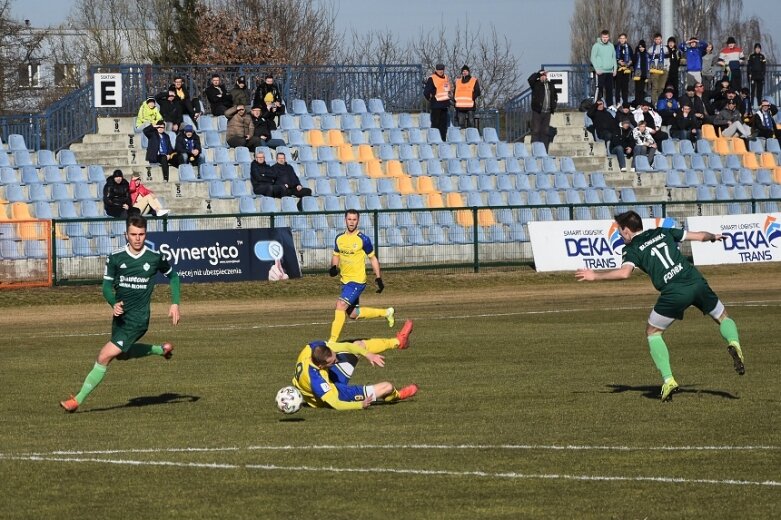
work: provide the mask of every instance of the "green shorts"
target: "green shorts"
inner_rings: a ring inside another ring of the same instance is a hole
[[[119,348],[123,352],[127,352],[131,346],[144,336],[148,329],[148,320],[126,320],[123,316],[113,317],[112,326],[111,342]]]
[[[689,306],[694,306],[703,312],[703,314],[708,314],[714,310],[719,301],[719,299],[709,286],[705,279],[689,284],[675,284],[668,287],[660,295],[654,307],[654,311],[662,316],[678,320],[683,319],[684,312]]]

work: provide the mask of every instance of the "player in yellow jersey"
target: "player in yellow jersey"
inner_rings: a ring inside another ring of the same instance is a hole
[[[379,353],[392,349],[404,350],[409,347],[409,336],[413,328],[413,322],[408,320],[395,338],[377,338],[339,342],[314,341],[307,344],[299,354],[292,383],[301,393],[307,406],[318,408],[332,408],[338,410],[356,410],[366,408],[374,401],[392,402],[409,399],[419,391],[417,385],[412,384],[398,390],[391,382],[384,381],[369,385],[351,385],[350,379],[361,355],[373,365],[383,367],[385,363],[384,356]]]
[[[381,293],[384,289],[379,261],[375,255],[373,245],[369,237],[357,229],[360,217],[358,210],[350,209],[345,212],[345,220],[346,230],[336,236],[329,275],[334,277],[341,273],[341,279],[342,287],[340,296],[337,301],[334,320],[331,327],[330,342],[337,341],[348,315],[352,319],[386,318],[390,327],[394,326],[394,311],[393,307],[383,308],[361,307],[359,303],[360,294],[366,289],[366,259],[369,260],[376,279],[377,293]]]

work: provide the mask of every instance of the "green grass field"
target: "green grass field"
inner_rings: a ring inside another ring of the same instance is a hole
[[[342,337],[391,336],[407,317],[416,321],[410,350],[387,352],[385,369],[359,364],[354,382],[419,383],[421,392],[410,401],[353,412],[305,409],[289,417],[277,412],[273,399],[277,389],[289,383],[296,355],[305,343],[328,335],[337,286],[327,275],[271,284],[184,286],[181,325],[174,329],[166,321],[167,287],[158,287],[148,341],[172,340],[177,347],[171,362],[156,357],[112,364],[104,381],[76,414],[66,414],[56,403],[79,388],[110,328],[109,311],[96,286],[0,292],[0,366],[2,370],[0,477],[3,483],[2,518],[526,518],[779,518],[781,514],[781,434],[779,320],[781,308],[781,265],[707,269],[703,271],[737,322],[746,356],[747,375],[737,376],[714,323],[693,309],[666,334],[675,375],[683,390],[671,403],[658,402],[659,378],[648,353],[643,324],[657,295],[643,274],[622,283],[576,283],[570,275],[548,275],[525,271],[454,275],[385,273],[388,288],[381,296],[367,291],[363,305],[396,307],[398,320],[392,332],[382,320],[347,323]]]

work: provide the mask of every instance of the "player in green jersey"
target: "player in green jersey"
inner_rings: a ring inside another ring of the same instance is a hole
[[[695,232],[672,228],[657,228],[644,231],[641,217],[635,211],[627,211],[614,217],[625,243],[621,268],[598,272],[588,269],[577,269],[576,278],[580,281],[623,280],[629,278],[635,268],[639,268],[648,274],[654,286],[661,293],[649,317],[646,332],[651,355],[664,380],[661,393],[662,401],[670,400],[679,387],[672,374],[667,347],[662,336],[665,330],[676,320],[683,319],[684,312],[689,306],[694,306],[712,317],[719,325],[720,332],[727,344],[727,349],[733,360],[735,370],[740,376],[745,373],[744,360],[735,323],[727,314],[723,304],[712,290],[703,276],[684,256],[678,249],[677,243],[684,240],[710,242],[722,239],[722,235],[708,232]]]
[[[168,312],[174,326],[179,323],[180,278],[160,252],[145,248],[146,219],[139,215],[131,215],[127,220],[126,235],[128,246],[109,255],[104,272],[103,295],[113,311],[113,317],[111,339],[99,351],[95,365],[87,376],[79,393],[59,403],[67,412],[75,412],[85,399],[103,380],[109,363],[114,359],[123,360],[155,355],[170,359],[174,347],[170,342],[157,345],[136,343],[147,332],[150,315],[150,304],[156,272],[161,272],[170,279],[172,303]]]

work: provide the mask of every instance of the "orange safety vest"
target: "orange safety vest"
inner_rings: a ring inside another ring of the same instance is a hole
[[[455,106],[458,108],[473,108],[475,105],[473,97],[473,94],[477,79],[473,77],[466,83],[460,80],[456,81],[455,88]]]
[[[431,75],[434,85],[436,89],[435,98],[438,101],[449,101],[449,79],[446,75],[441,77],[435,73]]]

